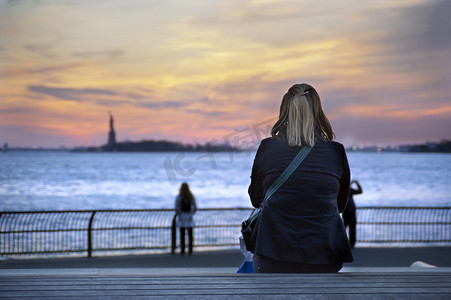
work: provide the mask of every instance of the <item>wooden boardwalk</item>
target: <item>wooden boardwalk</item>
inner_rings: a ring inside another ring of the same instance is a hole
[[[406,268],[385,272],[381,271],[371,272],[371,268],[335,274],[237,274],[228,269],[215,268],[181,269],[61,269],[54,270],[44,269],[0,270],[0,299],[125,299],[291,299],[451,299],[451,268],[438,268],[431,270],[412,270]]]

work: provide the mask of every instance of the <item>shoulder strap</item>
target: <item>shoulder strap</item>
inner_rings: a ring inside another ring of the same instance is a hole
[[[270,187],[267,191],[265,195],[265,197],[262,203],[262,204],[274,194],[285,182],[297,168],[302,162],[311,150],[313,148],[309,146],[303,146],[302,148],[293,160],[289,165],[279,177]]]

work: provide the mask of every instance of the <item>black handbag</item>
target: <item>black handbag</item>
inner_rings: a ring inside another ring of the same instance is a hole
[[[290,164],[278,178],[270,187],[267,191],[263,200],[259,208],[254,209],[250,216],[246,220],[242,222],[242,226],[241,231],[247,250],[252,252],[253,249],[251,239],[252,234],[254,230],[256,224],[260,216],[262,207],[265,202],[279,189],[297,168],[308,154],[312,148],[308,146],[303,146],[302,148]]]

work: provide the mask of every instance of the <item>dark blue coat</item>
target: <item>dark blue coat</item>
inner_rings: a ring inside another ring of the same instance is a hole
[[[252,237],[255,248],[253,253],[278,260],[306,263],[335,264],[353,261],[351,250],[343,223],[339,214],[344,210],[348,197],[350,181],[350,172],[344,148],[339,142],[326,142],[318,140],[311,151],[302,163],[279,189],[263,206],[262,213]],[[254,162],[249,189],[250,199],[254,207],[259,207],[266,191],[286,168],[301,148],[288,146],[286,142],[272,138],[267,138],[262,141],[258,149]]]

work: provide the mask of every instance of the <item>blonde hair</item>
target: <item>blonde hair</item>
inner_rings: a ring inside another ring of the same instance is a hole
[[[320,98],[315,89],[310,85],[303,83],[293,85],[284,96],[280,107],[279,118],[271,130],[271,135],[285,140],[289,146],[302,146],[307,145],[313,147],[316,138],[321,138],[329,142],[335,137],[329,121],[322,110]]]

